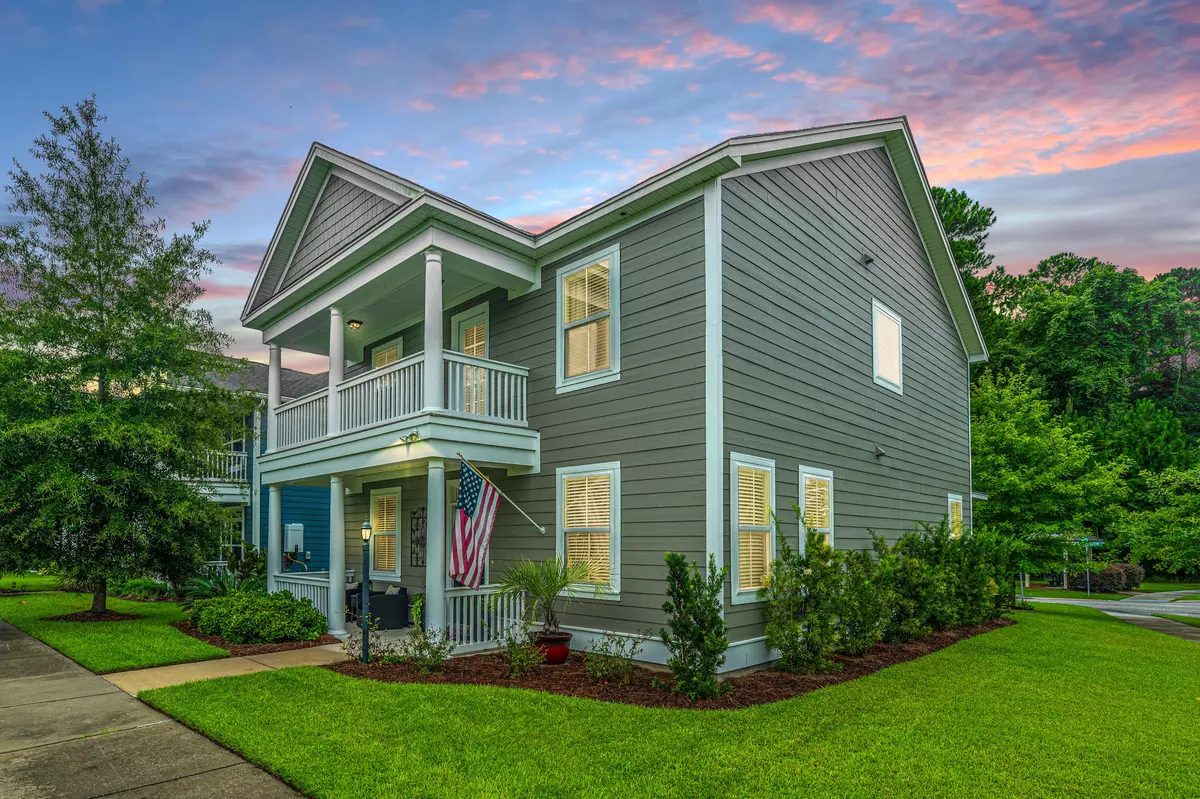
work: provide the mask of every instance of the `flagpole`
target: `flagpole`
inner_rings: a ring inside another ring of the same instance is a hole
[[[460,457],[461,461],[465,463],[477,472],[489,485],[493,486],[502,498],[506,500],[534,526],[538,529],[543,536],[546,532],[545,527],[539,524],[534,520],[510,498],[492,481],[477,467],[467,459],[460,453],[455,453]]]

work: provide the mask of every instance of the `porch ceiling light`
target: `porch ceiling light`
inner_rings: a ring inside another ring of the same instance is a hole
[[[362,540],[365,542],[369,542],[372,532],[372,524],[368,521],[364,521],[361,527]]]
[[[355,319],[351,319],[346,322],[350,329],[357,330],[362,327],[362,321]]]

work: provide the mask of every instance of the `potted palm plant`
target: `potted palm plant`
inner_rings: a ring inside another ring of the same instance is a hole
[[[589,576],[588,566],[584,563],[568,564],[563,558],[550,558],[539,562],[523,559],[508,566],[498,582],[497,597],[511,597],[524,594],[530,623],[541,616],[542,628],[533,634],[534,643],[544,652],[546,665],[564,664],[569,654],[572,633],[560,631],[555,602],[561,598],[563,609],[573,600],[586,593],[580,586]]]

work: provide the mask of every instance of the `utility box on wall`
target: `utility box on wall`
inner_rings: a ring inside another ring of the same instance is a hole
[[[300,523],[290,523],[284,525],[283,529],[284,537],[284,552],[291,554],[296,554],[304,550],[304,525]]]

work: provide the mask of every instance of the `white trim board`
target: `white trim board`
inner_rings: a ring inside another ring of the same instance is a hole
[[[719,675],[755,666],[766,665],[780,658],[780,654],[768,648],[764,636],[730,643],[723,666],[718,671]],[[610,631],[564,624],[561,629],[572,633],[571,649],[578,651],[588,651],[592,645],[609,633],[625,638],[641,637],[631,633]],[[670,654],[660,637],[656,635],[644,640],[635,661],[665,665],[668,661]]]
[[[789,167],[820,160],[823,160],[874,149],[887,149],[883,139],[870,139],[865,141],[854,142],[776,157],[770,157],[749,162],[725,175],[720,179],[730,179],[765,171]]]
[[[717,178],[704,187],[705,338],[705,528],[706,554],[704,566],[706,570],[711,555],[718,569],[723,568],[725,535],[724,516],[725,500],[724,496],[723,339],[723,262],[721,181]]]

